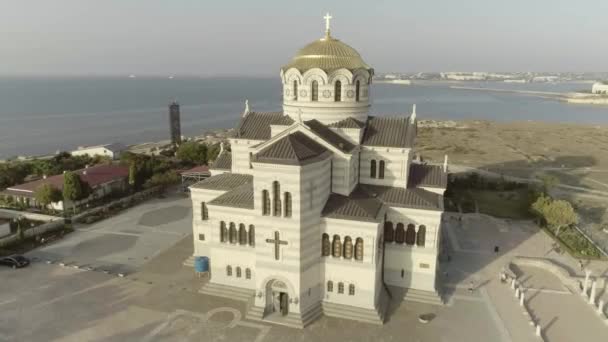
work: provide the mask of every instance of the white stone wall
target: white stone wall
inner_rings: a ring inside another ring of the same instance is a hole
[[[254,174],[251,166],[251,154],[253,150],[253,146],[258,145],[264,141],[258,140],[253,140],[232,138],[230,139],[231,149],[232,167],[231,172],[235,173],[250,174]]]
[[[219,242],[219,224],[218,213],[214,210],[209,209],[208,201],[209,202],[226,192],[193,188],[190,188],[191,192],[191,197],[193,212],[193,225],[194,255],[197,256],[210,256],[210,243],[214,241],[215,237]],[[201,205],[203,202],[207,203],[209,216],[209,220],[202,220]],[[205,239],[201,240],[199,237],[200,233],[205,235]]]
[[[388,186],[406,188],[410,164],[412,157],[412,151],[408,148],[397,148],[373,147],[363,146],[361,151],[360,174],[360,183],[367,184]],[[379,178],[380,160],[385,162],[384,180]],[[371,161],[376,160],[376,178],[370,178],[371,170]]]
[[[112,151],[102,146],[97,146],[95,147],[85,148],[72,151],[69,153],[73,156],[79,156],[88,155],[92,157],[95,156],[103,156],[108,157],[112,159],[116,159],[119,157],[120,153],[116,154]]]
[[[333,247],[329,256],[321,257],[323,276],[323,301],[373,309],[376,303],[377,293],[381,288],[381,278],[379,277],[381,260],[380,250],[378,245],[381,232],[379,223],[369,222],[323,218],[321,222],[321,234],[326,233],[330,238],[330,247],[333,240],[333,236],[338,235],[342,244],[346,236],[350,237],[353,243],[353,255],[352,259],[333,257]],[[354,245],[357,238],[363,239],[363,260],[359,261],[354,259]],[[349,284],[355,285],[355,295],[349,295]],[[337,287],[341,281],[344,285],[344,293],[340,294]],[[333,281],[333,291],[329,292],[327,288],[328,281]],[[321,248],[321,236],[318,243]],[[384,215],[380,212],[379,216]]]
[[[385,245],[385,255],[384,274],[385,282],[390,285],[405,287],[429,291],[435,291],[435,275],[437,271],[437,260],[439,252],[441,217],[443,212],[439,211],[420,210],[401,208],[389,208],[386,213],[386,220],[392,222],[394,227],[399,223],[403,223],[406,229],[409,224],[414,224],[417,232],[421,225],[426,226],[425,241],[424,247],[415,245],[400,244],[393,242],[387,242]]]
[[[353,128],[338,128],[330,127],[330,129],[344,138],[350,142],[356,145],[360,144],[362,139],[364,130],[363,129]]]

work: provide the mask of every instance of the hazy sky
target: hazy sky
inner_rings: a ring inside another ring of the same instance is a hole
[[[327,10],[333,15],[332,34],[357,49],[378,72],[393,71],[459,71],[486,70],[509,71],[608,71],[608,0],[462,0],[396,1],[366,0],[329,1],[217,0],[0,0],[0,74],[100,74],[277,75],[280,66],[288,61],[300,47],[322,36],[324,29],[323,15]]]

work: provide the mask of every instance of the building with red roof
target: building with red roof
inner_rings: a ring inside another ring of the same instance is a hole
[[[127,188],[129,171],[128,167],[123,166],[116,164],[101,164],[74,171],[72,172],[79,176],[82,182],[87,184],[92,189],[91,194],[88,198],[78,202],[75,206],[82,206],[94,199],[99,199],[117,191],[123,191]],[[8,188],[1,193],[6,196],[11,196],[16,200],[30,207],[40,207],[35,198],[35,193],[37,189],[46,184],[49,184],[60,191],[63,191],[64,179],[64,174],[56,175],[17,185]],[[53,209],[60,210],[64,210],[64,203],[61,201],[51,205]],[[72,205],[70,202],[69,206],[71,209]]]

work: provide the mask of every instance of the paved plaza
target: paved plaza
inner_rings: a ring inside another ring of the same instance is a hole
[[[498,271],[515,255],[540,256],[555,258],[565,265],[576,268],[576,261],[550,251],[551,241],[531,225],[471,216],[462,221],[448,220],[445,239],[451,261],[442,264],[442,280],[445,284],[447,305],[437,306],[412,302],[395,303],[390,307],[388,320],[383,327],[334,318],[324,317],[302,330],[246,320],[244,316],[245,303],[197,293],[207,279],[195,277],[192,269],[181,265],[192,253],[192,237],[187,235],[191,215],[185,199],[176,197],[144,203],[111,219],[86,227],[67,237],[32,254],[62,260],[69,265],[51,264],[38,260],[27,268],[18,270],[0,269],[0,341],[349,341],[539,341],[508,285],[498,282]],[[572,293],[553,275],[537,268],[520,267],[522,283],[527,289],[530,310],[543,326],[544,337],[551,342],[572,341],[583,335],[587,341],[606,341],[608,328],[578,293]],[[104,273],[101,268],[72,268],[69,263],[79,263],[95,265],[106,265],[131,271],[124,277],[118,277],[116,272]],[[418,322],[418,314],[432,313],[437,315],[429,324]],[[597,262],[587,266],[598,272],[605,271],[606,264]],[[471,279],[476,287],[472,293],[468,291]],[[495,245],[501,246],[499,254],[493,251]]]
[[[77,225],[75,231],[66,238],[58,242],[31,252],[30,256],[46,260],[102,269],[115,273],[131,273],[164,250],[191,233],[192,210],[189,198],[174,194],[164,199],[153,199],[137,206],[126,210],[118,215],[91,225]]]

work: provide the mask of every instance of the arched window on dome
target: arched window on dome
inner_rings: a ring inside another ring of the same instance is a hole
[[[312,82],[311,100],[314,101],[318,101],[318,83],[316,80]]]
[[[356,82],[356,102],[359,102],[360,98],[360,82],[358,79]]]
[[[298,85],[297,80],[294,80],[293,83],[293,94],[294,100],[298,101]]]
[[[380,162],[379,160],[379,164],[378,177],[380,179],[384,179],[385,167],[385,161],[381,160]]]
[[[336,102],[340,102],[341,100],[341,91],[342,93],[341,85],[341,81],[337,81],[335,82],[334,97]]]

